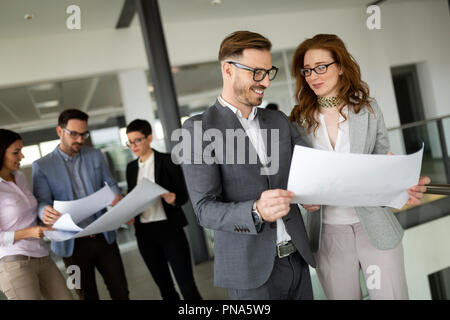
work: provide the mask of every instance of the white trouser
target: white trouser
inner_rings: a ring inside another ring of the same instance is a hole
[[[401,243],[393,249],[387,250],[376,249],[370,242],[360,222],[352,225],[340,225],[322,224],[321,245],[319,250],[315,255],[317,265],[316,270],[325,294],[328,299],[363,299],[360,284],[360,269],[362,269],[371,299],[395,299],[404,300],[408,299],[408,291],[406,281],[404,264],[403,247]]]

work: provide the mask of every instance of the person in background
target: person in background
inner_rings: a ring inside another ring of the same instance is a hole
[[[61,142],[55,150],[32,164],[33,190],[39,204],[39,216],[46,225],[53,225],[61,214],[52,207],[54,200],[66,201],[79,199],[90,195],[101,189],[107,183],[116,195],[111,205],[115,205],[122,197],[117,184],[111,176],[101,151],[85,145],[84,144],[89,135],[88,126],[88,114],[76,109],[67,109],[60,113],[56,130]],[[55,254],[62,256],[66,266],[75,265],[80,266],[81,276],[81,287],[77,292],[81,300],[99,300],[96,283],[95,272],[96,268],[102,275],[112,300],[129,300],[129,295],[127,282],[119,248],[117,244],[115,230],[85,237],[58,242],[52,240],[51,247]],[[77,224],[83,229],[102,215],[106,210],[101,210]]]
[[[265,109],[273,110],[278,111],[279,111],[279,107],[278,104],[274,103],[270,103],[266,105]]]
[[[297,48],[293,56],[292,71],[296,81],[295,97],[298,103],[292,110],[290,118],[297,126],[303,138],[314,148],[334,152],[346,153],[389,154],[389,144],[387,132],[380,107],[369,95],[369,89],[366,83],[361,80],[360,68],[339,37],[331,34],[320,34],[302,42]],[[307,223],[312,249],[315,255],[317,273],[327,299],[361,299],[360,274],[361,269],[366,280],[373,272],[371,267],[379,268],[380,286],[370,287],[368,291],[371,299],[409,299],[405,274],[402,242],[403,229],[389,208],[383,207],[352,207],[303,205],[308,210]],[[419,204],[426,189],[424,185],[430,183],[429,177],[422,177],[417,185],[408,190],[410,197],[408,204]]]
[[[127,165],[126,175],[129,193],[141,179],[146,178],[170,191],[162,195],[160,200],[155,202],[135,219],[135,226],[138,248],[152,276],[159,288],[163,300],[180,300],[179,295],[175,289],[174,282],[170,273],[169,266],[170,265],[182,294],[185,300],[202,300],[194,279],[189,245],[183,227],[188,224],[181,206],[189,200],[181,168],[173,163],[170,155],[158,152],[150,147],[153,138],[151,124],[147,120],[136,119],[128,125],[126,131],[128,139],[127,145],[138,158]]]
[[[42,239],[45,230],[53,230],[47,226],[38,225],[37,214],[37,202],[30,190],[24,174],[19,171],[21,161],[24,157],[21,151],[23,147],[21,135],[9,130],[0,129],[0,288],[9,300],[39,300],[43,298],[51,300],[71,300],[72,296],[66,285],[64,278],[50,257],[48,245]]]

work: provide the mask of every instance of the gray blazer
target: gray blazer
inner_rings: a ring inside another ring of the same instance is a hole
[[[348,114],[350,143],[350,153],[373,154],[386,154],[390,151],[387,133],[382,113],[376,102],[371,102],[374,113],[369,112],[367,108],[362,109],[357,115],[350,109]],[[372,245],[381,250],[391,249],[397,246],[403,237],[403,229],[391,210],[385,207],[355,207],[357,214],[364,229]],[[307,214],[306,224],[312,251],[316,252],[320,247],[322,219],[322,207],[320,210]],[[307,133],[305,129],[297,124],[297,128],[308,145],[312,146],[313,133]]]
[[[190,133],[192,149],[190,153],[182,156],[192,156],[192,164],[182,164],[188,190],[199,225],[214,230],[214,284],[220,287],[238,289],[250,289],[259,287],[267,281],[272,271],[276,253],[276,223],[264,223],[261,230],[257,233],[252,217],[252,205],[260,196],[263,191],[277,188],[286,189],[294,144],[304,145],[297,130],[283,113],[259,108],[256,116],[262,129],[268,130],[266,149],[269,155],[277,151],[274,145],[279,141],[279,169],[277,173],[268,176],[259,174],[262,166],[258,159],[256,164],[251,164],[247,155],[244,164],[232,164],[220,163],[219,153],[229,157],[231,149],[226,149],[226,143],[221,144],[217,139],[211,138],[206,130],[214,129],[215,133],[225,136],[227,129],[244,129],[233,111],[217,102],[200,115],[193,116],[182,125]],[[301,214],[297,205],[291,205],[291,210],[283,220],[295,246],[306,262],[312,266],[316,265],[309,245],[306,231]],[[195,152],[211,154],[211,158],[205,157],[202,163],[194,164]],[[248,136],[244,134],[246,155],[253,146],[250,142]],[[278,129],[279,137],[272,143],[270,129]],[[234,158],[243,154],[237,152],[236,143],[234,149]],[[196,128],[194,123],[201,120],[201,128]],[[195,143],[202,147],[196,149]],[[212,148],[213,152],[205,152]]]

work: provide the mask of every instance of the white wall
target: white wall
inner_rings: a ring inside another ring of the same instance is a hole
[[[410,299],[423,299],[427,300],[431,299],[431,294],[429,284],[428,275],[446,268],[450,265],[450,234],[448,231],[450,228],[450,216],[447,216],[406,230],[403,239],[405,269]]]
[[[390,71],[390,67],[410,63],[419,63],[420,82],[427,118],[450,114],[450,107],[447,101],[450,79],[450,65],[447,59],[450,51],[448,8],[447,0],[431,0],[425,1],[392,3],[388,2],[381,6],[381,17],[382,29],[369,31],[366,27],[367,14],[364,8],[352,8],[322,11],[298,12],[283,14],[222,19],[206,20],[184,23],[172,23],[164,25],[171,64],[178,65],[215,60],[219,45],[224,36],[237,29],[248,29],[265,34],[272,40],[274,50],[293,48],[306,38],[318,33],[336,33],[346,42],[349,49],[360,63],[364,80],[369,83],[373,95],[378,101],[385,115],[385,120],[388,127],[399,126],[399,121]],[[146,68],[147,64],[140,28],[130,28],[125,30],[116,30],[78,33],[74,32],[37,38],[5,39],[0,40],[0,87],[9,87],[38,81],[82,77],[93,74],[138,68]]]

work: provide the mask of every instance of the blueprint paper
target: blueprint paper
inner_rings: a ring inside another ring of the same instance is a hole
[[[143,178],[132,191],[108,211],[99,218],[86,227],[79,232],[68,232],[65,230],[45,231],[44,233],[47,238],[54,241],[64,241],[70,239],[77,238],[94,234],[101,233],[118,229],[123,224],[143,211],[153,203],[153,201],[157,200],[161,194],[168,192],[167,190],[145,178]],[[55,228],[56,222],[53,228]]]
[[[71,217],[74,222],[78,223],[84,220],[93,214],[98,212],[108,206],[112,202],[115,197],[115,195],[108,185],[104,185],[106,186],[91,195],[77,200],[69,201],[54,201],[53,208],[62,214],[68,213]]]
[[[399,209],[405,205],[409,198],[407,190],[419,182],[423,151],[423,146],[418,152],[408,155],[376,155],[345,153],[340,153],[313,149],[295,145],[288,181],[288,189],[295,194],[292,203],[344,206],[352,207],[361,206],[387,206]]]

